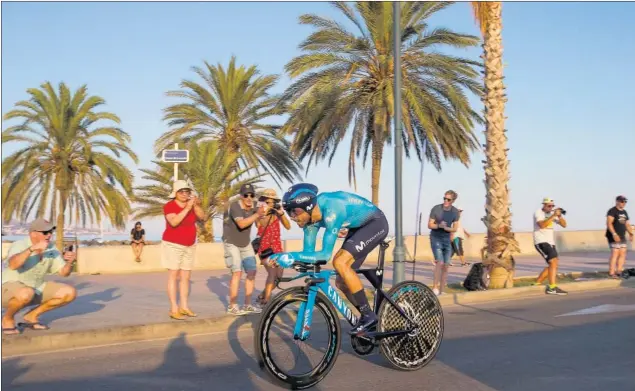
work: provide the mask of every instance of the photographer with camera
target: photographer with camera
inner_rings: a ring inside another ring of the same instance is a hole
[[[543,198],[542,208],[537,210],[534,214],[534,242],[536,250],[542,255],[548,265],[537,278],[536,285],[541,285],[545,278],[549,277],[549,284],[546,289],[545,294],[567,295],[567,292],[556,286],[556,277],[558,265],[558,255],[555,244],[554,233],[554,224],[557,224],[566,229],[567,223],[564,217],[566,211],[561,208],[555,208],[554,201],[550,198]]]
[[[267,303],[275,286],[275,279],[282,277],[283,269],[276,267],[271,267],[267,261],[270,255],[283,252],[280,227],[281,223],[287,230],[291,230],[291,225],[282,208],[281,204],[281,200],[274,189],[265,189],[259,199],[259,201],[265,204],[266,215],[259,218],[256,222],[258,229],[257,235],[259,240],[257,253],[260,259],[261,263],[267,271],[267,276],[265,288],[258,297],[258,303],[263,306]]]

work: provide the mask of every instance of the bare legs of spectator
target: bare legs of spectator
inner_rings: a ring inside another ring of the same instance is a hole
[[[183,315],[196,316],[196,314],[191,311],[188,303],[190,283],[191,271],[182,269],[178,270],[169,270],[168,285],[168,295],[171,307],[170,310],[170,317],[177,319],[184,319]],[[178,283],[180,298],[180,307],[177,302],[177,280],[179,280],[179,285]]]
[[[450,265],[442,261],[436,261],[433,284],[433,292],[435,288],[439,293],[438,294],[442,293],[442,292],[447,280],[447,275],[448,269]]]
[[[558,264],[558,258],[553,258],[550,262],[548,267],[544,268],[536,280],[536,284],[541,285],[544,279],[548,277],[550,286],[556,286],[556,279]]]
[[[276,278],[281,278],[283,274],[283,269],[279,267],[271,267],[264,263],[263,264],[267,272],[267,277],[264,291],[263,291],[259,297],[259,301],[261,305],[266,304],[269,300],[271,296],[272,292],[275,288],[275,282]]]
[[[619,275],[623,270],[627,252],[627,248],[619,248],[621,249],[611,248],[611,254],[609,262],[609,276]]]
[[[246,272],[245,289],[245,304],[246,306],[251,304],[251,300],[254,289],[255,283],[256,270],[252,270],[254,271],[250,271]]]
[[[142,243],[133,243],[132,245],[133,253],[137,262],[140,262],[141,260],[141,254],[143,250],[144,244]]]
[[[240,282],[242,273],[241,271],[235,271],[237,272],[232,272],[229,289],[229,307],[233,306],[237,304],[237,299],[239,287]]]
[[[33,329],[46,329],[49,327],[38,324],[38,319],[41,314],[66,305],[76,299],[76,291],[74,287],[64,284],[58,283],[60,286],[51,298],[27,313],[23,317],[24,321],[34,325]],[[22,309],[30,304],[33,300],[35,296],[35,290],[29,287],[23,287],[15,292],[12,298],[8,301],[6,311],[2,319],[2,329],[15,327],[15,315]]]

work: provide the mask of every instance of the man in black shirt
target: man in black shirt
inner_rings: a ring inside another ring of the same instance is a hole
[[[616,205],[607,212],[607,225],[606,236],[611,250],[611,254],[609,264],[609,277],[618,279],[623,270],[627,251],[627,246],[626,233],[628,232],[632,243],[634,236],[633,229],[630,224],[628,214],[625,208],[627,201],[625,196],[619,195],[616,199]]]

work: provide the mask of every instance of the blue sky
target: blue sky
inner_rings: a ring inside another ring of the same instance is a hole
[[[546,195],[568,210],[569,230],[602,229],[606,212],[620,193],[635,199],[635,121],[634,117],[635,81],[632,71],[635,60],[635,3],[537,3],[504,3],[504,57],[508,102],[506,108],[511,178],[510,184],[514,230],[531,231],[532,214]],[[2,3],[2,113],[8,111],[16,101],[27,98],[26,89],[39,86],[43,81],[65,82],[73,89],[86,82],[90,93],[106,98],[106,109],[119,115],[124,129],[132,135],[132,147],[140,157],[139,168],[151,168],[152,142],[168,127],[161,121],[162,109],[176,101],[165,96],[166,91],[176,89],[183,78],[194,78],[190,68],[204,61],[227,64],[233,54],[241,64],[257,64],[262,73],[283,75],[274,92],[280,92],[290,83],[282,68],[294,56],[300,53],[296,46],[313,30],[297,23],[300,14],[311,13],[342,19],[327,3],[66,3]],[[451,188],[459,193],[458,203],[463,206],[466,230],[483,233],[484,195],[482,153],[474,154],[470,168],[448,161],[440,174],[426,166],[420,203],[425,218],[431,207],[440,202],[444,191]],[[330,168],[324,163],[311,168],[305,180],[315,182],[323,190],[350,190],[346,173],[347,144],[343,144]],[[404,231],[414,234],[420,163],[404,158]],[[430,22],[431,27],[444,26],[463,33],[478,34],[468,3],[458,3],[435,15]],[[394,156],[392,147],[387,145],[382,167],[380,202],[390,221],[394,222]],[[362,170],[358,172],[358,194],[370,198],[370,169]],[[163,228],[163,220],[145,221],[148,236],[158,238]],[[480,55],[479,47],[458,53],[475,59]],[[17,147],[5,144],[2,151],[3,157]],[[295,227],[288,236],[297,236],[301,232]],[[472,99],[479,111],[483,104]],[[482,128],[477,129],[482,140]]]

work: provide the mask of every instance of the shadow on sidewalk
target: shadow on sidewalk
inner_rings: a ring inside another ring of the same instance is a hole
[[[227,308],[229,304],[228,298],[229,294],[229,285],[231,276],[228,274],[224,274],[220,276],[210,276],[207,280],[207,287],[211,293],[215,294],[218,298],[223,304],[224,308]]]

